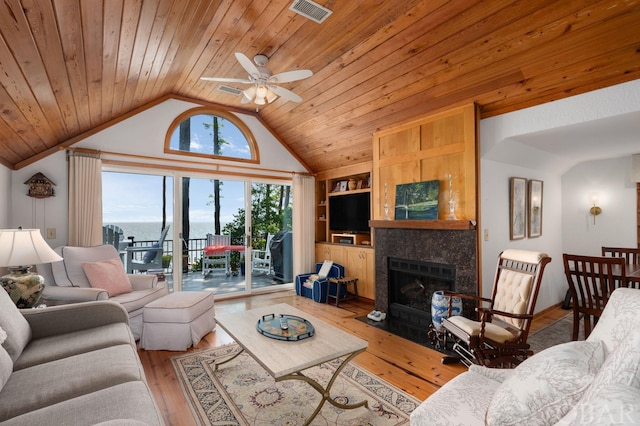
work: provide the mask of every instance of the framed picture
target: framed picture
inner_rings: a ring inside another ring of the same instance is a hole
[[[510,240],[516,240],[525,238],[527,209],[526,208],[527,182],[526,178],[512,177],[510,179]]]
[[[401,184],[396,185],[396,194],[394,216],[394,220],[438,220],[438,214],[439,180],[436,180],[413,183]]]
[[[340,181],[340,184],[339,191],[346,191],[347,189],[348,182],[346,180],[344,181]]]
[[[364,180],[358,180],[357,183],[356,189],[362,189],[363,181]]]
[[[528,237],[530,238],[542,236],[542,218],[543,196],[543,182],[539,180],[528,180]]]

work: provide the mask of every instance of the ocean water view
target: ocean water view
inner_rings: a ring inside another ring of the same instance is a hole
[[[161,233],[161,222],[111,222],[107,223],[104,223],[104,225],[112,224],[120,227],[123,231],[125,238],[133,236],[135,241],[157,241]],[[191,223],[190,230],[190,239],[206,238],[206,233],[214,233],[214,227],[213,223]],[[173,229],[170,229],[166,240],[171,240],[173,239],[172,235]],[[173,227],[173,223],[168,224]]]

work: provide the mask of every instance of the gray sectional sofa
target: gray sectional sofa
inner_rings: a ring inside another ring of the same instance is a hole
[[[162,425],[163,421],[146,381],[129,323],[127,311],[118,302],[108,301],[89,302],[35,309],[18,310],[3,289],[0,296],[0,341],[4,340],[0,348],[0,425],[151,425]]]

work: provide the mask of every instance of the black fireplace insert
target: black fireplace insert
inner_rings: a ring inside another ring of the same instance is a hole
[[[387,317],[394,321],[403,321],[406,327],[415,328],[415,332],[426,332],[431,322],[431,299],[434,291],[440,290],[449,291],[455,291],[456,269],[454,265],[397,258],[389,258],[388,265],[389,305]]]

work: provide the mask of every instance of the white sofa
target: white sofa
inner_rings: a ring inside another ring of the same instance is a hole
[[[117,265],[121,264],[119,253],[113,245],[101,245],[93,247],[82,247],[64,246],[58,247],[54,250],[63,257],[63,261],[47,264],[37,265],[37,271],[45,278],[45,288],[43,292],[45,299],[56,300],[88,301],[105,300],[111,300],[120,303],[128,313],[131,330],[136,340],[140,339],[143,327],[142,315],[144,306],[153,301],[170,293],[165,281],[159,282],[156,275],[150,274],[125,274],[124,266],[118,266],[117,275],[127,281],[128,291],[110,297],[107,285],[101,285],[100,280],[92,282],[86,274],[82,264],[117,260]]]
[[[529,358],[513,370],[491,369],[475,365],[446,384],[426,400],[411,414],[410,425],[570,425],[593,424],[603,425],[640,424],[640,290],[621,288],[614,291],[598,323],[587,340],[567,343],[551,347]]]

